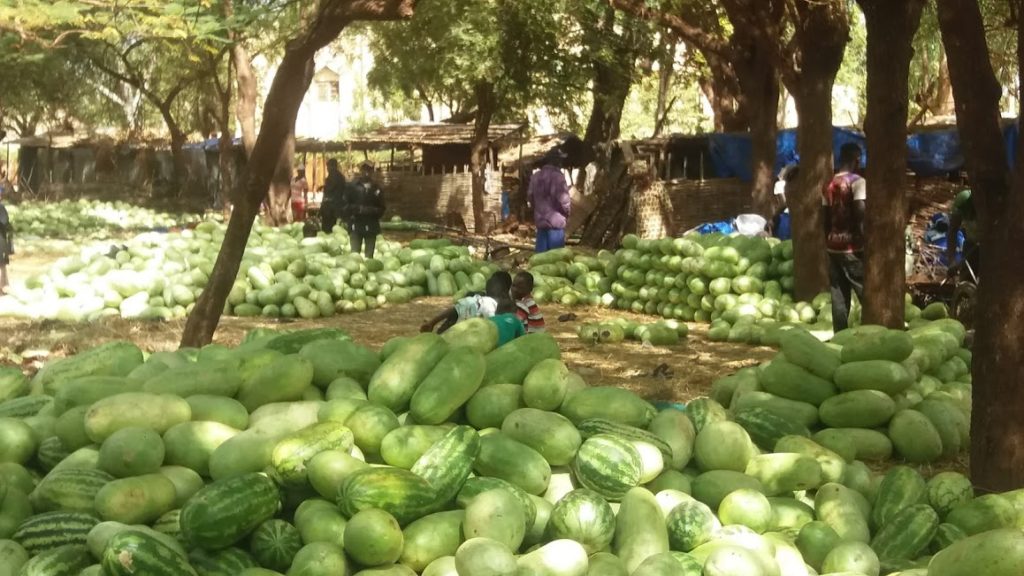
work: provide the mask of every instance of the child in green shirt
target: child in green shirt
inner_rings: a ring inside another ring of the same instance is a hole
[[[497,325],[499,338],[497,346],[501,346],[520,336],[525,335],[525,329],[516,312],[516,304],[509,298],[499,299],[497,305],[496,314],[488,319]]]

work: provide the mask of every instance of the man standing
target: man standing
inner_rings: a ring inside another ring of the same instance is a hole
[[[847,328],[851,304],[851,290],[863,302],[864,269],[863,264],[864,236],[864,223],[866,207],[866,181],[856,173],[860,166],[861,150],[857,144],[847,143],[840,148],[838,171],[823,191],[824,225],[829,262],[829,273],[831,289],[833,328],[835,332]]]
[[[352,252],[357,253],[365,247],[364,255],[368,258],[372,258],[374,254],[376,238],[380,231],[380,218],[384,215],[385,205],[382,191],[373,179],[374,165],[370,162],[365,160],[360,166],[360,172],[356,179],[348,188],[344,198],[342,212],[347,220]]]
[[[790,164],[782,169],[774,186],[775,212],[771,223],[772,235],[781,240],[791,240],[791,220],[787,197],[787,193],[796,186],[796,182],[799,174],[799,167],[795,164]]]
[[[632,180],[632,189],[626,215],[633,220],[633,228],[637,236],[642,239],[657,239],[674,235],[674,213],[671,201],[662,183],[654,179],[646,162],[642,161],[635,161],[628,167],[628,173]]]
[[[958,271],[961,264],[967,262],[977,275],[980,256],[979,239],[977,227],[977,213],[973,201],[971,189],[965,189],[958,193],[954,199],[950,215],[947,237],[946,255],[948,268],[951,273]],[[962,229],[964,240],[961,255],[961,261],[957,262],[956,254],[959,243],[959,234]]]
[[[331,158],[327,163],[327,175],[324,185],[324,191],[321,208],[322,229],[330,235],[337,221],[345,216],[342,211],[344,200],[346,184],[344,177],[338,168],[338,160]]]
[[[544,158],[542,168],[533,174],[530,181],[527,200],[534,210],[534,220],[537,230],[535,253],[540,253],[565,246],[565,227],[570,213],[571,199],[567,183],[561,169],[564,154],[555,147]]]

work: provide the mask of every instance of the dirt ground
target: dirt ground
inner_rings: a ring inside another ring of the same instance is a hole
[[[570,310],[561,306],[550,305],[543,308],[549,330],[558,340],[567,364],[582,375],[590,385],[615,385],[633,390],[652,401],[683,402],[705,394],[714,379],[768,359],[773,353],[772,349],[733,344],[708,342],[703,336],[707,326],[691,324],[691,335],[679,345],[661,348],[645,347],[635,342],[596,345],[580,341],[575,333],[581,323],[606,319],[612,315],[630,314],[582,308]],[[183,321],[160,323],[111,319],[89,324],[70,324],[61,322],[0,319],[0,362],[32,366],[50,357],[60,357],[113,340],[129,339],[149,352],[176,348],[184,325]],[[230,345],[238,344],[248,330],[258,327],[276,327],[288,329],[330,326],[344,329],[358,342],[377,349],[391,337],[414,334],[421,323],[447,304],[445,299],[423,299],[412,303],[362,313],[315,320],[279,321],[243,318],[223,318],[214,342]],[[578,316],[574,321],[559,322],[558,317],[571,312]],[[655,369],[663,363],[669,368],[662,376],[654,376]],[[635,316],[636,321],[644,321],[645,317]]]
[[[708,393],[712,382],[717,378],[770,359],[776,352],[771,348],[707,341],[707,325],[690,323],[690,336],[676,346],[653,348],[632,341],[619,344],[591,344],[577,339],[576,332],[580,324],[625,316],[638,322],[651,322],[653,318],[624,312],[590,308],[569,308],[559,305],[545,305],[543,309],[549,330],[559,342],[565,363],[581,374],[590,385],[610,385],[631,389],[652,402],[684,403]],[[62,357],[109,341],[121,339],[131,340],[148,352],[177,349],[185,321],[159,322],[136,322],[113,318],[90,324],[74,324],[52,321],[31,321],[0,318],[0,364],[20,365],[31,371],[49,359]],[[422,322],[450,303],[447,299],[429,298],[402,305],[361,313],[316,320],[279,321],[245,318],[223,318],[214,341],[230,346],[239,343],[247,331],[257,327],[289,329],[331,326],[345,330],[358,342],[377,349],[394,336],[413,335]],[[20,281],[32,274],[44,271],[61,255],[45,250],[20,257],[11,264],[12,281]],[[968,454],[962,453],[956,460],[916,466],[926,477],[948,470],[967,474],[969,467]],[[875,472],[884,472],[897,462],[870,463]],[[572,313],[577,318],[560,323],[559,317]],[[664,364],[668,369],[662,368],[655,376],[655,369]]]

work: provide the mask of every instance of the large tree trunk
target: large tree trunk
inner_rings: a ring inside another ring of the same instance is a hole
[[[709,51],[701,51],[707,65],[708,72],[699,78],[699,84],[703,93],[710,103],[714,117],[715,132],[745,132],[751,125],[747,107],[743,105],[740,86],[733,65],[720,55]]]
[[[236,42],[231,51],[235,73],[238,97],[236,107],[236,114],[241,129],[243,146],[247,157],[251,156],[256,142],[256,123],[255,119],[258,93],[257,81],[250,57],[247,50],[240,42]]]
[[[480,82],[474,88],[477,110],[474,126],[474,134],[471,149],[470,167],[472,178],[472,201],[474,224],[474,230],[476,234],[485,234],[489,225],[486,219],[485,210],[485,201],[487,174],[490,156],[489,126],[496,109],[496,98],[494,85],[489,82]]]
[[[631,181],[627,174],[628,162],[620,150],[610,144],[597,146],[598,177],[595,182],[594,194],[599,198],[597,206],[591,214],[583,229],[581,243],[587,246],[597,248],[613,248],[617,246],[627,222],[626,215]]]
[[[611,142],[619,137],[621,119],[626,100],[631,89],[636,56],[635,50],[618,49],[614,51],[612,58],[603,57],[597,58],[592,62],[593,74],[592,89],[593,105],[584,137],[584,143],[591,147]],[[633,34],[628,23],[616,23],[616,11],[608,6],[602,26],[604,34],[616,34],[615,29],[617,25],[627,27],[620,34],[628,39],[622,43],[629,45]]]
[[[229,216],[234,187],[234,170],[233,161],[234,157],[233,138],[231,127],[231,107],[233,96],[231,80],[233,69],[230,54],[227,59],[227,76],[224,82],[216,81],[217,94],[219,99],[216,119],[220,136],[218,146],[219,194],[220,205],[225,217]]]
[[[280,226],[291,222],[292,217],[290,206],[291,179],[295,150],[295,143],[294,122],[286,140],[271,182],[268,194],[268,208],[267,219],[272,226]]]
[[[234,189],[234,146],[230,121],[230,104],[231,96],[230,88],[226,95],[227,105],[221,108],[220,129],[221,133],[218,146],[218,165],[220,177],[219,182],[220,200],[221,206],[225,211],[226,217],[233,201]]]
[[[662,53],[659,63],[658,78],[659,82],[654,121],[653,137],[660,136],[664,128],[672,101],[668,100],[673,81],[676,49],[677,45],[675,40],[663,33],[662,46]]]
[[[970,468],[973,484],[982,491],[1003,491],[1024,487],[1024,395],[1019,383],[1024,380],[1024,329],[1018,319],[1024,316],[1024,268],[1020,264],[1020,238],[1024,237],[1024,156],[1019,151],[1012,180],[1006,164],[1005,146],[1000,127],[1000,107],[1001,87],[992,69],[983,20],[978,3],[970,0],[937,0],[940,29],[947,53],[950,77],[953,89],[958,127],[979,219],[981,243],[984,247],[975,317],[974,359],[972,363],[973,389]],[[1018,70],[1024,70],[1024,22],[1018,16]]]
[[[801,159],[797,193],[787,197],[792,217],[795,295],[797,299],[809,301],[828,285],[824,236],[822,231],[821,190],[832,177],[834,168],[832,138],[831,82],[807,83],[800,97],[795,97],[800,123],[797,130],[798,150]]]
[[[773,183],[774,169],[777,153],[778,115],[780,87],[777,70],[763,49],[758,50],[751,41],[750,50],[743,52],[748,55],[742,62],[733,63],[743,93],[741,99],[748,117],[752,143],[751,158],[751,195],[753,211],[769,219],[774,213]]]
[[[188,163],[184,150],[184,146],[187,139],[185,134],[178,126],[172,117],[169,109],[165,112],[161,109],[161,114],[164,118],[170,134],[170,143],[173,167],[171,183],[172,194],[189,196],[190,188],[190,181]]]
[[[794,249],[795,296],[801,300],[810,300],[828,285],[824,236],[822,231],[821,192],[833,175],[832,117],[832,91],[836,75],[841,65],[849,37],[849,20],[845,0],[798,0],[795,39],[800,53],[800,68],[783,70],[790,83],[788,87],[795,100],[799,121],[797,136],[801,165],[797,192],[792,199],[788,197],[792,218]]]
[[[335,39],[348,24],[356,20],[397,20],[411,17],[417,0],[320,0],[314,19],[298,37],[289,42],[275,76],[264,107],[264,118],[249,161],[242,177],[244,189],[232,214],[210,281],[203,291],[187,321],[180,344],[184,347],[200,347],[212,341],[229,292],[237,276],[252,226],[272,177],[286,139],[293,129],[298,110],[311,82],[314,71],[314,56],[316,51]]]
[[[912,42],[920,21],[925,0],[910,0],[895,3],[888,0],[859,0],[867,22],[867,113],[865,128],[871,159],[867,166],[866,264],[865,293],[870,295],[863,304],[863,322],[901,329],[904,325],[905,263],[904,236],[907,212],[905,193],[906,155],[906,128],[909,109],[909,68],[913,53]]]
[[[619,181],[625,173],[625,166],[612,163],[622,161],[621,155],[613,154],[614,141],[619,138],[622,113],[631,88],[635,69],[636,52],[629,50],[618,50],[610,61],[600,57],[592,63],[594,75],[592,83],[593,106],[584,138],[585,145],[594,152],[597,169],[594,189],[597,205],[582,229],[582,242],[589,246],[603,246],[616,241],[617,234],[625,224],[625,203],[629,187],[619,185]],[[615,11],[609,8],[602,26],[606,34],[615,34]],[[620,33],[628,37],[633,32],[626,30]]]

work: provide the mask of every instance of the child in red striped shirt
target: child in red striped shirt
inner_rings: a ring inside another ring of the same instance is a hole
[[[511,295],[516,304],[516,313],[522,322],[527,333],[543,332],[545,328],[544,318],[537,304],[532,296],[534,285],[534,279],[531,273],[521,270],[514,278],[511,291]]]

